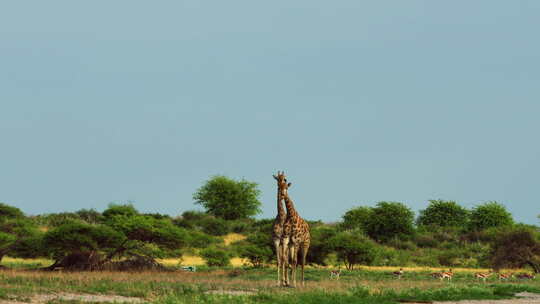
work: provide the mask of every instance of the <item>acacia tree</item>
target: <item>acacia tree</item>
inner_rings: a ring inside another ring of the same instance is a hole
[[[166,255],[168,251],[183,248],[188,242],[188,234],[185,229],[179,227],[173,224],[171,220],[166,218],[158,219],[152,216],[139,214],[131,205],[112,205],[103,213],[105,218],[104,224],[112,228],[116,231],[122,233],[122,242],[113,253],[109,254],[107,258],[109,260],[119,255],[145,255],[153,257],[157,257]],[[131,210],[127,213],[107,212],[111,210],[122,210]]]
[[[45,237],[45,245],[51,249],[52,256],[57,261],[49,268],[63,267],[92,270],[101,268],[115,258],[126,257],[144,257],[151,261],[155,258],[173,254],[188,243],[188,235],[185,229],[175,226],[168,218],[158,219],[152,216],[139,214],[137,210],[131,205],[111,205],[103,214],[103,220],[101,224],[94,225],[81,221],[74,221],[66,223],[48,232]]]
[[[360,264],[370,265],[376,257],[376,247],[373,241],[361,234],[348,231],[344,231],[337,234],[328,240],[331,247],[337,254],[338,259],[344,262],[347,269],[349,270],[353,270],[355,265]]]
[[[103,225],[93,225],[80,221],[72,221],[61,225],[48,231],[44,238],[44,245],[48,250],[55,263],[47,268],[53,270],[59,267],[82,270],[91,270],[99,268],[102,264],[104,255],[113,253],[120,245],[123,241],[122,234],[110,227]]]
[[[516,267],[530,266],[536,273],[540,273],[540,243],[538,233],[525,228],[521,228],[508,232],[504,233],[498,237],[492,246],[491,259],[493,266],[498,269],[504,267]]]
[[[260,208],[261,202],[257,199],[261,192],[257,188],[257,184],[243,180],[237,181],[224,176],[219,175],[213,177],[194,193],[193,197],[196,201],[196,204],[200,204],[205,208],[207,213],[228,220],[242,219],[251,217],[261,212]]]
[[[467,223],[469,214],[468,210],[458,204],[454,201],[434,200],[429,200],[429,204],[427,208],[423,210],[421,210],[417,220],[417,225],[446,227],[464,227]]]
[[[39,237],[39,231],[34,223],[24,215],[20,209],[1,203],[0,204],[0,262],[5,255],[9,254],[29,240],[37,240]]]

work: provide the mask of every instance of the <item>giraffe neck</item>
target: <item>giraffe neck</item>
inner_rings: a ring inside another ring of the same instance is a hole
[[[277,217],[281,219],[284,219],[286,216],[285,210],[284,210],[282,202],[281,189],[278,188],[277,199]]]
[[[287,216],[290,217],[298,217],[298,214],[294,207],[294,204],[292,200],[289,196],[288,193],[285,193],[284,196],[285,204],[287,211]]]

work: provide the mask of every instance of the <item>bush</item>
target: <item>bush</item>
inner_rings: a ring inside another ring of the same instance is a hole
[[[308,263],[312,263],[322,265],[326,265],[326,260],[328,256],[332,251],[332,248],[328,242],[328,240],[335,236],[338,232],[334,227],[326,226],[322,226],[311,229],[311,241],[310,248],[308,252],[307,259]]]
[[[208,214],[204,212],[191,210],[189,210],[182,213],[181,218],[187,221],[196,221],[201,220],[206,217],[208,216]]]
[[[264,263],[270,261],[273,255],[271,248],[267,247],[261,247],[253,244],[247,243],[248,244],[241,245],[237,248],[240,257],[246,259],[251,263],[253,267],[262,267]]]
[[[24,217],[24,215],[22,211],[18,208],[4,204],[5,203],[0,203],[0,219],[9,219],[20,218]]]
[[[467,224],[469,212],[464,208],[453,201],[433,200],[429,200],[429,206],[425,209],[420,211],[417,221],[417,225],[446,227],[462,227]]]
[[[415,250],[418,248],[417,247],[412,241],[402,240],[395,238],[390,240],[385,244],[387,245],[395,248],[401,250]]]
[[[192,231],[188,231],[189,235],[188,240],[188,245],[189,247],[198,248],[206,248],[210,246],[216,244],[221,243],[224,241],[220,238],[219,238],[212,236],[206,234],[202,232],[191,230]]]
[[[540,238],[537,232],[522,228],[502,234],[494,243],[492,247],[491,258],[494,268],[509,267],[518,267],[529,266],[533,269],[535,273],[540,273]]]
[[[474,231],[478,231],[483,230],[488,228],[499,227],[507,227],[512,226],[514,222],[511,214],[508,212],[504,206],[496,202],[489,202],[478,206],[473,209],[471,213],[469,226],[470,230]]]
[[[376,255],[374,261],[373,259],[372,265],[377,266],[402,266],[409,265],[411,260],[410,252],[405,251],[401,250],[396,250],[395,248],[383,246],[377,246],[376,249]]]
[[[202,228],[203,232],[204,232],[210,235],[218,236],[222,236],[228,234],[230,231],[229,223],[225,220],[220,218],[217,218],[210,216],[199,221],[198,223]]]
[[[210,180],[206,181],[204,185],[196,191],[193,197],[196,201],[196,204],[200,204],[206,209],[207,213],[227,220],[231,220],[248,218],[259,213],[261,204],[258,198],[261,192],[257,188],[257,184],[244,180],[236,181],[225,176],[213,176]]]
[[[376,246],[373,241],[361,234],[348,232],[340,232],[329,240],[329,244],[333,250],[337,252],[338,258],[346,264],[347,269],[352,270],[356,264],[361,264],[370,265],[374,260],[376,256]]]
[[[112,203],[114,204],[109,204],[108,208],[103,212],[103,217],[107,220],[115,216],[127,216],[125,217],[138,215],[139,213],[132,204],[116,204]]]
[[[435,248],[439,245],[439,241],[431,234],[423,234],[421,235],[417,235],[415,241],[417,245],[418,246],[422,248]]]
[[[367,234],[373,239],[379,241],[387,241],[394,238],[406,238],[414,234],[414,228],[413,224],[414,218],[414,214],[408,207],[401,203],[397,202],[379,202],[372,210],[373,212],[367,226]]]
[[[230,223],[229,228],[230,231],[234,233],[244,234],[250,232],[254,221],[238,220]]]
[[[117,231],[109,227],[102,225],[92,225],[82,222],[74,222],[76,221],[59,226],[49,231],[45,234],[44,241],[44,246],[48,248],[53,258],[57,259],[68,255],[74,252],[97,251],[113,251],[122,241],[122,235]]]
[[[340,225],[340,230],[361,230],[364,234],[367,230],[368,224],[373,213],[372,207],[360,206],[347,211],[343,216],[343,221]]]
[[[34,222],[24,216],[21,210],[15,207],[13,207],[0,203],[0,262],[4,255],[16,253],[16,249],[21,249],[22,244],[31,241],[39,242],[41,238],[41,234]],[[34,252],[32,253],[28,252],[33,250],[31,246],[26,249],[28,254],[35,255],[39,254],[39,252]],[[39,250],[39,246],[36,242],[36,246],[35,250]]]
[[[203,250],[202,250],[200,254],[205,261],[208,266],[229,266],[230,264],[230,255],[225,250],[216,248],[207,248]]]
[[[42,225],[49,227],[49,228],[54,227],[58,227],[64,224],[65,224],[78,220],[80,220],[78,215],[74,213],[68,212],[64,212],[60,213],[53,213],[49,214],[41,215],[37,217],[37,222]]]
[[[80,219],[88,223],[95,224],[100,223],[103,219],[103,217],[101,213],[93,209],[81,209],[75,212],[75,213],[78,217]]]

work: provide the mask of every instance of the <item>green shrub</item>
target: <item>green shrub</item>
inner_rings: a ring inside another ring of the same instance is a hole
[[[307,259],[308,263],[313,263],[321,265],[326,265],[326,260],[329,255],[332,251],[332,248],[328,242],[328,240],[335,236],[338,232],[336,228],[328,226],[320,226],[311,229],[311,243],[310,248],[308,252]]]
[[[201,256],[205,261],[208,266],[229,266],[230,264],[230,256],[228,252],[222,249],[211,247],[212,248],[207,248],[203,250],[200,252]]]
[[[402,203],[396,202],[379,202],[376,207],[372,208],[372,212],[366,227],[366,232],[372,239],[384,242],[397,237],[403,239],[412,236],[414,233],[414,228],[413,224],[414,220],[414,215],[413,211]]]
[[[223,219],[230,220],[249,218],[261,212],[260,208],[261,202],[257,199],[261,192],[258,189],[258,184],[243,179],[238,181],[221,175],[218,175],[211,178],[193,194],[196,204],[200,204],[206,209],[207,213]]]
[[[224,220],[224,219],[212,217],[209,216],[199,221],[198,223],[202,228],[203,232],[204,232],[210,235],[218,236],[222,236],[228,234],[230,231],[229,225],[228,221]]]
[[[370,219],[373,213],[372,207],[364,206],[360,206],[349,210],[342,216],[343,222],[339,226],[340,230],[353,230],[357,229],[365,233]]]
[[[443,227],[447,226],[458,227],[462,227],[467,224],[468,220],[469,211],[455,202],[454,201],[434,200],[429,200],[429,205],[425,210],[421,210],[416,223],[420,226],[436,226]]]
[[[376,259],[376,244],[371,240],[365,236],[359,233],[353,233],[349,231],[345,231],[337,234],[328,241],[330,246],[337,254],[339,259],[344,262],[349,270],[353,269],[355,265],[360,264],[369,265]]]
[[[404,250],[416,250],[417,248],[417,246],[411,241],[407,241],[401,240],[397,238],[395,238],[390,240],[385,244],[392,247],[393,247],[397,249]]]
[[[264,263],[269,261],[273,256],[272,250],[268,247],[261,247],[253,244],[249,244],[242,245],[238,247],[239,256],[246,259],[250,262],[253,267],[262,267]]]
[[[252,228],[253,221],[239,220],[235,221],[233,221],[229,223],[229,231],[234,233],[245,234],[251,231],[251,226]]]
[[[191,230],[187,232],[189,233],[188,241],[188,246],[194,248],[206,248],[212,245],[216,244],[223,243],[223,240],[220,238],[214,237],[199,231]]]
[[[409,257],[408,264],[404,264],[402,265],[417,266],[425,266],[436,267],[440,266],[440,264],[436,253],[440,250],[432,249],[425,249],[409,252]]]
[[[507,211],[505,206],[493,201],[478,206],[473,209],[470,216],[470,221],[469,226],[470,230],[474,231],[478,231],[493,227],[497,227],[512,226],[514,222],[511,214]]]
[[[440,242],[431,234],[423,234],[421,235],[417,235],[415,241],[417,246],[423,248],[436,248],[439,244]]]

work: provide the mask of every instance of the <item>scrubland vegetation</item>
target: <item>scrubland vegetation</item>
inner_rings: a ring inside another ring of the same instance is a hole
[[[494,271],[540,273],[540,232],[537,226],[517,223],[503,205],[496,202],[481,203],[470,211],[453,201],[431,200],[417,215],[402,202],[379,202],[372,206],[360,205],[346,212],[340,221],[333,223],[309,221],[312,239],[308,259],[310,266],[306,271],[307,287],[294,290],[276,287],[275,258],[270,236],[273,219],[253,219],[260,209],[258,185],[244,180],[237,181],[218,175],[205,183],[194,194],[195,201],[204,207],[205,211],[184,211],[176,216],[140,213],[133,204],[112,204],[102,212],[90,209],[69,212],[28,216],[14,206],[0,203],[0,261],[3,268],[0,272],[0,298],[24,300],[28,295],[46,292],[102,293],[141,297],[149,301],[160,303],[212,303],[216,302],[267,303],[394,303],[398,300],[435,300],[497,298],[508,297],[518,291],[540,291],[538,280],[498,282],[493,277],[485,283],[474,280],[471,271]],[[429,272],[453,268],[456,274],[452,282],[442,282],[429,277]],[[328,268],[344,270],[340,280],[329,280]],[[402,267],[406,270],[403,278],[398,280],[390,273]],[[198,264],[197,273],[182,271],[181,266]]]

